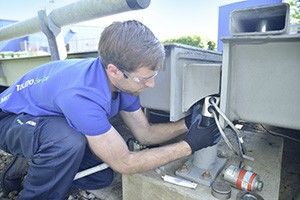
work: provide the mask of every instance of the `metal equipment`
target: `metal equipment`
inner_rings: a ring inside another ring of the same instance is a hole
[[[215,179],[218,174],[225,164],[226,159],[217,157],[217,144],[210,147],[205,148],[195,152],[193,156],[178,170],[176,171],[176,175],[180,176],[185,178],[205,185],[210,186]],[[210,96],[205,98],[204,103],[202,109],[202,117],[201,126],[208,126],[215,121],[209,109],[211,108],[211,104],[209,100],[211,98]],[[215,99],[219,99],[216,96]]]
[[[218,107],[219,98],[217,97],[208,96],[204,99],[204,103],[201,111],[202,117],[201,126],[205,127],[210,125],[215,122],[216,123],[221,135],[228,146],[235,154],[239,156],[240,160],[239,166],[242,166],[242,162],[246,159],[253,161],[253,158],[245,155],[245,149],[243,143],[243,139],[238,131],[233,124]],[[217,145],[213,145],[215,146],[208,147],[195,152],[191,159],[188,160],[180,169],[176,171],[176,174],[185,178],[205,185],[210,186],[215,179],[219,172],[223,167],[225,165],[226,159],[221,158],[217,157]],[[234,148],[221,127],[216,113],[219,113],[222,117],[229,125],[232,129],[235,134],[238,145],[238,151]]]
[[[238,193],[236,197],[236,200],[264,200],[263,197],[262,197],[256,193],[244,192],[242,191]]]
[[[284,34],[289,24],[289,7],[285,4],[259,8],[251,8],[233,12],[231,18],[231,34],[235,37],[230,37],[222,39],[224,47],[223,54],[221,92],[220,108],[231,121],[240,120],[280,127],[300,130],[300,108],[299,104],[300,100],[300,81],[299,77],[300,71],[300,34]],[[246,18],[251,21],[255,19],[257,24],[261,23],[272,24],[273,28],[279,26],[283,29],[268,29],[264,32],[258,31],[254,29],[245,31],[241,28],[235,29],[237,26],[242,27],[249,26],[249,22],[242,20]]]
[[[225,180],[229,182],[235,187],[241,190],[248,191],[248,192],[257,191],[255,190],[261,191],[263,187],[263,183],[264,182],[260,181],[259,177],[256,173],[242,169],[232,165],[231,165],[225,170],[224,175],[224,180]]]
[[[231,34],[235,36],[256,35],[277,34],[281,34],[286,33],[288,29],[289,19],[289,5],[286,3],[276,5],[268,6],[262,6],[244,9],[236,10],[233,11],[230,16],[230,30]]]
[[[212,184],[211,189],[211,194],[216,198],[221,200],[225,200],[230,198],[231,196],[231,187],[229,183],[222,181],[216,181]]]
[[[174,121],[183,117],[188,109],[196,102],[207,96],[214,94],[221,94],[220,103],[220,109],[215,102],[210,103],[214,108],[212,114],[226,144],[237,156],[227,156],[229,168],[225,169],[224,179],[230,182],[236,188],[232,188],[222,185],[211,185],[212,175],[211,170],[217,156],[215,146],[203,149],[191,156],[189,160],[182,165],[182,162],[170,164],[169,168],[172,173],[177,169],[176,174],[186,179],[212,186],[212,192],[214,196],[206,196],[208,187],[202,186],[196,187],[196,191],[179,188],[173,196],[174,188],[164,184],[159,184],[155,176],[151,177],[147,174],[143,176],[128,177],[122,180],[132,189],[127,194],[127,199],[133,199],[137,195],[135,191],[138,184],[131,188],[132,180],[140,181],[141,177],[147,180],[147,186],[141,186],[142,191],[157,191],[153,189],[158,185],[168,192],[159,195],[164,199],[197,199],[228,198],[230,189],[232,189],[231,199],[263,199],[253,191],[261,191],[263,184],[256,173],[241,168],[241,161],[247,162],[256,159],[252,166],[261,176],[266,184],[263,191],[258,193],[267,199],[278,199],[279,193],[280,171],[282,151],[282,138],[274,138],[268,135],[258,134],[251,132],[243,132],[243,137],[231,121],[240,120],[262,123],[283,127],[300,129],[300,109],[298,105],[300,101],[299,79],[300,47],[300,34],[289,35],[285,34],[289,27],[288,15],[289,11],[288,5],[284,4],[273,7],[265,7],[236,11],[232,16],[231,23],[232,33],[235,37],[223,39],[224,45],[221,86],[221,92],[210,84],[204,85],[206,79],[217,81],[215,74],[209,72],[206,78],[206,73],[213,68],[202,71],[198,68],[192,68],[189,78],[183,78],[191,65],[204,65],[196,63],[201,61],[196,59],[185,63],[180,50],[174,49],[167,57],[166,68],[161,69],[163,76],[159,77],[156,90],[146,91],[145,99],[141,98],[144,107],[166,111],[170,111],[170,121]],[[237,149],[226,136],[223,130],[228,124],[236,138]],[[159,96],[162,101],[153,101]],[[242,144],[249,148],[248,153]],[[248,26],[250,22],[254,22],[253,26]],[[219,124],[219,117],[224,122]],[[220,150],[226,145],[219,145]],[[278,147],[272,144],[277,141]],[[265,166],[265,162],[269,162],[268,167]],[[237,194],[241,190],[246,190],[241,193]],[[238,167],[232,166],[233,162]],[[189,95],[194,97],[189,99]]]
[[[156,78],[156,86],[153,88],[144,90],[140,95],[141,105],[145,108],[165,111],[170,113],[170,121],[176,121],[182,118],[188,114],[188,111],[191,106],[204,97],[214,94],[218,94],[220,90],[220,80],[222,53],[202,49],[185,45],[177,44],[165,44],[166,58],[164,64]],[[160,102],[156,100],[160,98]]]

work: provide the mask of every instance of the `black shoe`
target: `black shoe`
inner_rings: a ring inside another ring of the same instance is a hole
[[[27,172],[28,165],[28,161],[23,157],[16,156],[13,159],[9,164],[9,165],[4,168],[1,178],[1,186],[4,194],[8,195],[10,192],[15,191],[19,192],[21,191],[23,187],[22,183],[25,176]]]

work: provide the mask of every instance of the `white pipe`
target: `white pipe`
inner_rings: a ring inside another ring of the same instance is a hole
[[[39,22],[38,16],[24,21],[15,23],[1,28],[0,31],[0,41],[2,41],[6,40],[20,37],[35,33],[40,31]]]
[[[147,8],[150,4],[150,0],[81,0],[79,1],[54,10],[48,15],[48,19],[54,24],[58,27],[76,23],[101,17],[115,14],[132,10],[141,9]],[[21,22],[18,22],[0,29],[0,41],[21,37],[41,31],[40,24],[38,16],[37,17],[31,18]]]
[[[108,168],[109,166],[105,163],[98,165],[94,167],[87,169],[77,173],[74,178],[73,180],[76,180],[81,178],[92,174],[103,170]]]

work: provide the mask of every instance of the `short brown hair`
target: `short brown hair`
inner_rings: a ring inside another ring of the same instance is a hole
[[[165,56],[164,47],[154,35],[150,29],[140,22],[133,20],[122,22],[115,22],[110,25],[104,29],[101,35],[98,48],[99,57],[100,56],[105,67],[109,64],[113,64],[119,68],[127,71],[132,72],[139,68],[143,66],[147,66],[152,70],[157,70],[163,63]]]

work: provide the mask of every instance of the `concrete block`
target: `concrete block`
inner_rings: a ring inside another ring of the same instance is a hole
[[[246,161],[245,164],[250,166],[260,177],[260,178],[264,183],[264,187],[262,191],[257,193],[260,195],[266,200],[271,200],[278,199],[279,193],[281,170],[281,165],[283,146],[283,141],[281,138],[270,136],[269,134],[261,132],[257,133],[251,132],[241,132],[244,136],[245,144],[249,156],[254,157],[255,161],[254,162]],[[152,199],[160,200],[216,200],[211,194],[211,190],[208,186],[198,185],[195,189],[191,189],[164,182],[161,178],[160,174],[154,170],[144,173],[129,175],[123,175],[123,200],[154,200]],[[222,140],[219,145],[219,154],[227,158],[227,162],[225,167],[231,164],[238,165],[238,158],[230,152],[228,148]],[[185,159],[170,163],[159,170],[169,175],[175,176],[175,171],[187,160]],[[232,187],[232,194],[230,199],[235,200],[239,190]],[[226,129],[226,133],[229,137],[231,141],[234,141],[232,132]],[[222,176],[223,170],[217,178],[219,180],[223,180]]]
[[[93,193],[97,198],[105,200],[122,200],[122,179],[120,174],[118,173],[116,173],[113,181],[112,184],[108,187],[96,190],[90,190],[89,192]]]

